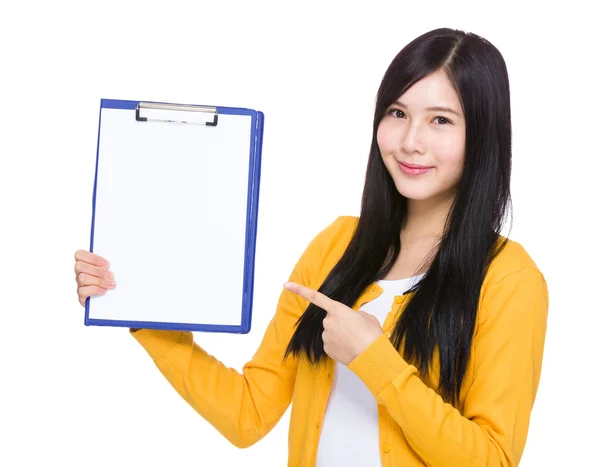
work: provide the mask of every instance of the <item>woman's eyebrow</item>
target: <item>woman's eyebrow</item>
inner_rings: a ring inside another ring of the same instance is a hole
[[[443,106],[431,106],[424,109],[428,111],[432,111],[447,112],[453,114],[459,117],[461,116],[461,114],[455,110],[449,107]],[[402,108],[407,109],[407,106],[401,102],[396,100],[395,104]]]

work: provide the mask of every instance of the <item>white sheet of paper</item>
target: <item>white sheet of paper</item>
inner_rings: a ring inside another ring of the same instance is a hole
[[[225,325],[241,325],[250,151],[251,115],[220,115],[217,127],[163,122],[136,122],[134,110],[110,109],[102,108],[92,251],[110,261],[118,286],[103,296],[90,298],[89,319]]]

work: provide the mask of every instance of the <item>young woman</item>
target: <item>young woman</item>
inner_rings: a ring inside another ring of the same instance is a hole
[[[258,350],[241,373],[224,365],[195,343],[191,332],[130,330],[177,392],[236,447],[247,447],[265,437],[292,403],[289,442],[289,466],[441,466],[517,466],[521,458],[540,376],[548,309],[548,293],[544,277],[522,245],[500,234],[510,198],[511,151],[511,121],[508,77],[505,62],[496,48],[478,35],[440,28],[415,39],[398,54],[385,74],[377,96],[372,142],[359,218],[339,217],[313,239],[295,266]],[[101,256],[78,250],[75,267],[80,303],[115,286],[105,280],[112,277]]]

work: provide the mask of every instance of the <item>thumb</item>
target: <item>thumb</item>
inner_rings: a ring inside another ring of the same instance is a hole
[[[359,313],[366,318],[370,320],[376,320],[378,321],[376,317],[373,315],[362,310],[359,310]]]

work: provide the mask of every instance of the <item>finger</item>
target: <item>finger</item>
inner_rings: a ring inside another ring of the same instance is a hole
[[[340,303],[333,300],[321,293],[317,291],[293,282],[285,282],[284,288],[304,298],[327,312],[331,313],[336,311],[340,304]]]
[[[85,306],[85,302],[88,297],[95,296],[101,296],[106,294],[107,290],[97,286],[85,286],[87,287],[82,287],[78,289],[79,303],[83,306]]]
[[[77,261],[74,268],[77,280],[79,275],[83,273],[89,274],[89,275],[104,279],[114,279],[114,273],[103,267],[95,266],[86,262],[81,261]]]
[[[77,278],[77,282],[80,287],[87,286],[96,286],[100,287],[104,289],[113,289],[117,284],[113,281],[109,281],[92,276],[86,273],[80,273]]]
[[[102,257],[94,253],[88,251],[82,250],[78,250],[75,254],[75,261],[81,261],[98,266],[106,268],[110,267],[109,261]]]
[[[331,358],[333,358],[331,354],[332,348],[331,350],[330,345],[328,341],[324,341],[323,349],[326,354]]]

